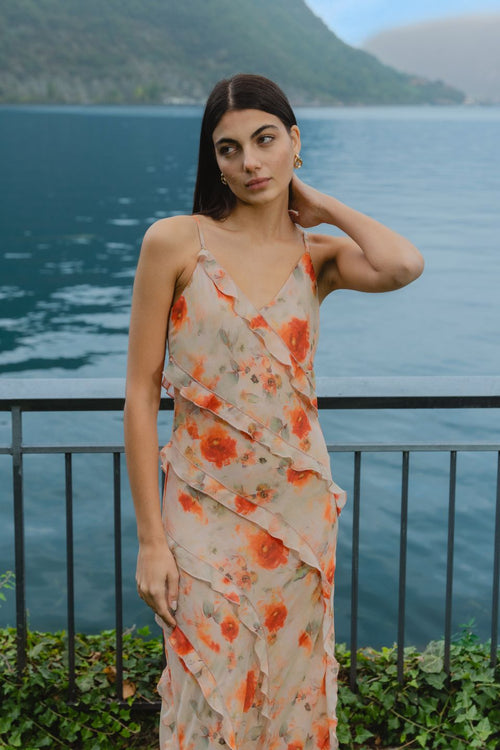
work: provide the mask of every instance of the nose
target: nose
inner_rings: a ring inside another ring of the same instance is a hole
[[[243,157],[243,167],[245,171],[250,172],[254,171],[260,167],[260,161],[258,155],[253,147],[249,147],[244,150]]]

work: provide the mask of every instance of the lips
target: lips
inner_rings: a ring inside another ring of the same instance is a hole
[[[265,187],[269,182],[271,178],[255,178],[246,183],[246,187],[249,189],[253,189],[254,190]]]

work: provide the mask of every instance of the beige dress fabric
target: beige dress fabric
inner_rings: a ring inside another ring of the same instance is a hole
[[[329,458],[318,418],[313,362],[318,337],[319,305],[316,280],[305,236],[303,253],[270,303],[257,310],[204,244],[198,219],[201,247],[191,280],[171,310],[168,334],[169,357],[162,384],[176,401],[171,441],[160,451],[165,478],[163,517],[165,533],[181,574],[175,630],[163,624],[167,664],[157,688],[162,697],[160,750],[202,750],[227,746],[233,750],[322,750],[338,748],[336,733],[337,664],[334,654],[333,592],[338,516],[346,498],[343,491],[332,481]]]

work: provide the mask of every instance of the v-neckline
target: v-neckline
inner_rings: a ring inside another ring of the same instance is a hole
[[[270,301],[259,307],[255,304],[236,282],[232,276],[213,254],[206,246],[204,239],[200,241],[201,246],[200,253],[204,253],[210,257],[232,284],[240,297],[248,302],[255,311],[259,314],[275,304],[280,295],[289,282],[294,273],[301,263],[306,255],[310,255],[307,247],[307,243],[304,232],[302,234],[304,246],[304,250],[291,269],[280,287],[270,300]]]

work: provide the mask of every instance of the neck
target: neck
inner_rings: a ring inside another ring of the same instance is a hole
[[[288,194],[274,201],[261,205],[250,205],[238,201],[236,206],[225,221],[227,228],[242,231],[253,236],[256,240],[264,242],[281,238],[290,234],[290,230],[294,227],[293,223],[288,214]]]

